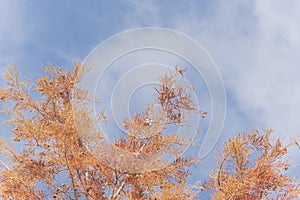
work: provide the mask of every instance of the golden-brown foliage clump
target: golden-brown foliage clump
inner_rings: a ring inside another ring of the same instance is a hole
[[[283,200],[296,199],[300,194],[300,185],[294,182],[294,178],[290,178],[286,173],[291,165],[284,156],[287,154],[287,148],[294,143],[284,146],[280,140],[272,137],[271,138],[272,130],[269,130],[264,133],[254,130],[249,134],[241,133],[235,138],[230,138],[228,142],[224,144],[224,148],[218,161],[218,169],[214,170],[209,181],[204,184],[204,189],[210,189],[216,192],[212,195],[212,199],[252,200],[261,199],[285,199]]]
[[[144,113],[137,114],[130,119],[124,119],[124,126],[128,132],[123,139],[118,140],[113,144],[108,144],[104,142],[102,133],[96,130],[94,120],[89,116],[90,111],[78,108],[72,103],[88,101],[86,91],[76,87],[84,73],[86,68],[80,64],[76,64],[73,72],[65,72],[57,67],[46,67],[48,75],[39,78],[34,89],[36,93],[33,99],[31,87],[28,89],[24,81],[20,81],[15,67],[8,68],[5,77],[9,88],[0,89],[0,98],[3,104],[10,103],[13,109],[4,109],[12,118],[5,122],[13,127],[12,131],[15,142],[23,142],[24,148],[21,152],[17,152],[2,139],[0,145],[1,155],[6,157],[9,164],[1,161],[0,176],[0,198],[5,199],[131,199],[191,199],[195,196],[186,182],[189,175],[188,169],[190,165],[194,164],[195,160],[191,158],[179,157],[178,146],[188,146],[189,142],[175,133],[167,135],[163,134],[169,124],[177,124],[183,122],[183,115],[180,110],[195,110],[185,88],[176,85],[176,77],[182,74],[177,72],[168,74],[162,77],[161,85],[157,90],[158,101],[162,105],[160,110],[154,110],[152,105],[148,106]],[[178,157],[166,165],[160,158],[165,151]],[[100,145],[92,154],[87,148],[88,139]],[[101,155],[115,159],[120,164],[114,166],[102,159]],[[142,158],[145,154],[149,161],[141,159],[135,163],[136,170],[132,170],[134,158]],[[121,151],[124,155],[115,154]],[[156,156],[151,158],[151,153]],[[148,170],[147,166],[152,166]]]

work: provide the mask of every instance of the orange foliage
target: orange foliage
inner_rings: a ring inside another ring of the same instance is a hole
[[[0,198],[5,199],[89,199],[148,199],[163,198],[176,189],[178,193],[171,199],[185,199],[193,197],[188,185],[184,184],[189,174],[188,167],[196,161],[190,158],[179,157],[165,167],[163,161],[156,157],[146,162],[136,164],[144,172],[130,170],[132,155],[144,155],[155,151],[158,156],[165,152],[175,154],[179,153],[177,145],[189,146],[188,142],[175,133],[167,136],[163,134],[169,124],[178,123],[182,121],[179,105],[186,110],[191,110],[192,102],[188,99],[187,92],[184,88],[175,88],[172,98],[163,92],[157,94],[163,108],[157,112],[150,104],[143,114],[137,114],[131,119],[124,119],[124,125],[129,134],[123,139],[116,141],[114,145],[106,144],[103,140],[103,134],[95,129],[95,122],[89,116],[90,111],[78,108],[72,104],[72,100],[77,99],[79,104],[87,100],[87,92],[76,87],[86,70],[85,66],[77,64],[73,72],[66,72],[56,67],[46,67],[47,75],[38,79],[37,86],[33,89],[40,95],[37,101],[31,96],[24,82],[18,80],[18,74],[15,67],[9,68],[5,77],[9,88],[0,89],[0,99],[5,103],[10,101],[13,105],[13,109],[6,112],[12,117],[7,123],[13,127],[12,133],[15,142],[24,141],[24,148],[19,154],[1,139],[1,152],[9,159],[9,164],[2,163],[0,173]],[[98,153],[107,157],[115,156],[115,146],[124,152],[123,160],[118,161],[123,165],[114,166],[108,165],[101,159],[97,159],[87,148],[87,138],[99,144]],[[177,73],[173,73],[163,76],[162,88],[175,86]],[[153,170],[147,171],[146,167],[150,165]],[[74,113],[78,119],[75,123]],[[176,116],[172,111],[176,109]],[[88,136],[92,132],[93,137]],[[171,105],[170,100],[174,100]]]
[[[108,144],[103,140],[104,136],[96,127],[96,122],[90,116],[91,111],[83,109],[84,101],[93,101],[87,98],[87,91],[77,88],[81,78],[88,69],[79,63],[74,66],[74,71],[66,72],[57,67],[46,67],[47,75],[38,79],[35,88],[31,88],[31,84],[19,80],[16,67],[10,67],[4,76],[8,87],[0,89],[0,97],[4,110],[11,118],[5,122],[13,128],[12,132],[14,141],[18,142],[22,141],[23,148],[20,153],[0,138],[0,154],[8,162],[0,161],[0,199],[24,199],[28,200],[43,199],[93,199],[97,200],[106,199],[146,199],[161,200],[168,199],[173,200],[197,199],[201,198],[201,190],[214,190],[213,199],[271,199],[273,193],[277,199],[293,199],[299,195],[299,185],[295,184],[293,179],[283,173],[290,165],[281,157],[287,153],[287,147],[283,147],[280,140],[272,142],[269,131],[265,134],[260,134],[256,131],[248,135],[241,134],[235,139],[231,138],[225,145],[218,164],[219,168],[212,173],[211,179],[202,186],[188,184],[188,179],[191,175],[189,170],[191,166],[200,163],[194,158],[182,156],[181,147],[190,146],[192,142],[176,133],[165,134],[169,125],[185,125],[186,114],[182,111],[193,111],[197,109],[189,95],[190,86],[178,81],[185,71],[176,67],[176,71],[162,76],[160,80],[161,85],[155,89],[157,101],[161,105],[161,109],[154,109],[154,105],[149,105],[143,113],[137,113],[131,118],[124,118],[124,128],[128,131],[123,139],[116,140],[113,144]],[[162,159],[165,154],[176,156],[172,162],[167,163]],[[98,115],[100,120],[105,121],[106,117],[103,112]],[[96,144],[96,149],[92,151],[87,147],[91,144]],[[249,158],[255,156],[255,160],[252,164]],[[256,158],[254,151],[260,152]],[[208,113],[202,112],[203,117]],[[112,159],[116,165],[112,165]]]
[[[267,199],[280,199],[285,200],[296,199],[300,194],[300,185],[294,182],[294,178],[290,178],[286,173],[291,165],[284,156],[287,154],[287,148],[294,143],[284,146],[280,140],[271,138],[272,130],[269,130],[264,133],[255,130],[248,134],[240,134],[235,138],[230,138],[228,142],[224,144],[224,149],[221,153],[220,159],[218,161],[218,169],[214,170],[209,181],[204,184],[204,189],[210,189],[215,191],[214,195],[212,195],[212,199],[228,199],[237,200],[242,199],[246,200]]]

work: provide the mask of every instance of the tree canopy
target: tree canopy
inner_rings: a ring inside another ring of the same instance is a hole
[[[288,147],[297,143],[293,142],[284,147],[281,140],[273,137],[271,130],[262,132],[255,130],[249,133],[242,133],[226,142],[221,150],[217,160],[216,168],[212,169],[209,180],[200,180],[202,184],[193,184],[188,181],[192,175],[190,170],[191,166],[200,165],[198,158],[187,155],[182,155],[182,148],[192,145],[198,145],[194,142],[177,133],[169,132],[168,126],[184,126],[189,112],[199,112],[204,118],[206,113],[198,110],[190,95],[191,86],[180,81],[184,74],[184,70],[177,68],[169,73],[162,75],[160,79],[160,85],[154,88],[154,95],[160,108],[156,108],[152,105],[148,105],[142,113],[136,113],[132,118],[124,118],[124,127],[126,131],[123,138],[115,140],[112,144],[106,142],[102,132],[96,128],[96,123],[104,123],[107,117],[104,112],[99,113],[96,122],[91,116],[91,111],[84,108],[85,102],[96,100],[87,98],[87,91],[77,86],[88,69],[85,65],[77,63],[71,71],[65,71],[58,67],[47,66],[45,76],[41,76],[34,84],[20,79],[15,66],[7,68],[4,77],[7,82],[7,88],[0,88],[0,98],[2,105],[2,111],[11,118],[4,122],[12,128],[13,141],[22,145],[22,151],[17,151],[13,146],[0,137],[0,154],[2,158],[0,165],[0,198],[5,199],[75,199],[154,199],[159,200],[202,199],[202,191],[211,191],[211,199],[296,199],[300,193],[300,186],[293,177],[289,177],[286,172],[291,165],[284,156],[288,153]],[[163,159],[167,156],[175,156],[171,161]]]

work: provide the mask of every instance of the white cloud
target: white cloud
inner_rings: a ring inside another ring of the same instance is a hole
[[[283,46],[294,47],[299,48],[300,42],[299,34],[300,30],[300,25],[299,27],[300,19],[300,13],[298,12],[300,7],[300,1],[294,0],[287,2],[275,0],[276,1],[269,1],[263,0],[265,1],[255,1],[255,10],[260,27],[261,33],[261,37],[265,42],[276,43],[278,47]],[[279,43],[283,41],[285,43]]]

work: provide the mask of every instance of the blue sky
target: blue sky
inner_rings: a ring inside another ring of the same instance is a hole
[[[284,138],[287,142],[294,138],[299,138],[300,130],[299,120],[300,112],[300,65],[300,12],[300,1],[292,0],[288,2],[278,0],[270,1],[266,0],[224,1],[219,0],[205,1],[163,1],[114,0],[110,1],[50,1],[46,3],[31,0],[25,1],[6,0],[0,2],[0,63],[1,67],[17,63],[21,76],[33,79],[43,74],[42,64],[52,63],[62,66],[70,66],[73,61],[83,60],[92,49],[101,42],[114,34],[133,28],[152,26],[168,28],[183,32],[198,41],[209,53],[217,65],[223,78],[227,95],[227,117],[219,144],[230,136],[233,136],[240,132],[255,128],[264,129],[274,128],[276,134]],[[300,163],[299,150],[294,147],[290,155],[294,163]],[[212,163],[213,155],[207,158],[206,163]],[[207,169],[214,164],[207,164]],[[295,166],[294,175],[296,175],[297,167]],[[4,85],[2,79],[0,84]]]

